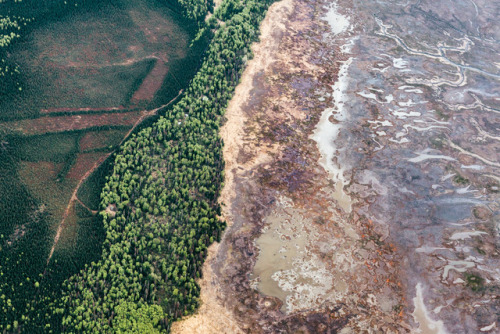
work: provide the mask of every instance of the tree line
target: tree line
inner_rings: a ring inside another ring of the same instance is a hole
[[[145,128],[125,142],[116,154],[112,171],[102,189],[100,209],[105,233],[101,259],[88,265],[81,271],[64,282],[60,295],[52,298],[41,293],[37,306],[31,304],[25,315],[14,323],[0,325],[0,329],[65,333],[151,333],[168,332],[172,322],[196,310],[199,303],[200,288],[197,283],[210,244],[219,239],[226,224],[218,218],[222,210],[217,202],[224,180],[223,142],[219,134],[227,105],[232,96],[248,59],[252,57],[250,44],[258,38],[258,28],[271,1],[247,0],[226,0],[209,21],[201,24],[212,36],[200,68],[179,102],[152,125]],[[201,0],[179,1],[187,16],[195,20],[206,15],[213,4]],[[216,18],[225,22],[220,25]]]
[[[202,65],[183,97],[167,114],[126,142],[116,156],[113,171],[101,194],[101,208],[106,234],[102,259],[97,263],[93,263],[65,283],[61,306],[54,311],[62,315],[62,332],[108,332],[117,330],[124,319],[134,319],[137,328],[155,328],[159,331],[169,330],[172,321],[194,311],[197,307],[200,289],[195,280],[200,277],[202,265],[207,253],[207,247],[215,240],[219,240],[225,225],[219,218],[220,207],[217,201],[224,180],[223,169],[222,142],[219,132],[225,110],[243,71],[246,59],[251,57],[250,44],[257,38],[258,26],[269,4],[261,1],[229,1],[235,3],[233,7],[223,6],[226,23],[217,28]],[[226,8],[234,8],[232,14]]]

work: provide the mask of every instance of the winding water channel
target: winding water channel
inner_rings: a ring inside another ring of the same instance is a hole
[[[413,326],[423,333],[487,332],[496,330],[500,305],[498,299],[500,276],[498,252],[500,151],[498,107],[500,103],[499,26],[495,17],[500,5],[492,1],[410,1],[398,3],[377,1],[349,2],[339,1],[337,6],[344,17],[349,17],[351,30],[333,39],[333,43],[352,44],[345,52],[351,61],[346,72],[349,82],[341,102],[348,111],[340,117],[342,128],[335,142],[335,146],[350,148],[337,151],[339,166],[350,166],[347,192],[356,199],[355,210],[373,220],[380,231],[397,245],[401,259],[398,270],[405,288],[407,300],[413,300]]]
[[[318,162],[334,185],[317,193],[316,201],[327,201],[325,191],[334,203],[322,219],[333,219],[342,232],[326,231],[313,219],[310,208],[300,209],[299,202],[280,195],[264,220],[265,226],[255,244],[259,252],[251,277],[255,288],[264,295],[277,297],[283,302],[282,311],[290,314],[330,303],[353,305],[345,311],[357,313],[363,303],[373,309],[369,317],[358,315],[358,323],[349,322],[344,332],[381,328],[384,332],[459,333],[496,332],[500,329],[498,321],[500,284],[499,236],[500,224],[499,182],[500,178],[500,84],[499,3],[488,1],[339,1],[324,2],[321,20],[331,29],[322,34],[321,47],[312,63],[337,68],[335,81],[329,87],[311,83],[318,106],[328,101],[310,138],[315,141],[320,155]],[[357,217],[366,221],[371,232],[364,234]],[[382,256],[384,244],[389,246],[390,254]],[[324,233],[330,233],[330,243],[326,242]],[[303,72],[301,81],[307,82],[307,75]],[[334,54],[334,63],[327,62]]]

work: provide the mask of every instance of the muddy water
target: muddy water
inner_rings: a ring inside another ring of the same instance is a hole
[[[433,2],[429,1],[287,0],[275,3],[269,11],[251,60],[227,112],[228,124],[224,137],[227,181],[224,211],[229,223],[202,285],[214,297],[207,299],[194,324],[228,323],[213,319],[213,309],[220,309],[245,333],[459,333],[498,332],[498,181],[498,51],[496,14],[499,7],[486,1]],[[233,332],[223,326],[206,333]]]
[[[343,38],[338,38],[338,29],[332,29],[333,45],[346,45],[346,39],[353,45],[346,52],[351,61],[346,75],[349,79],[343,97],[336,100],[346,112],[342,112],[332,147],[349,147],[343,150],[336,150],[336,159],[350,182],[344,191],[355,199],[354,211],[367,217],[375,223],[376,230],[394,242],[404,260],[399,264],[402,283],[406,290],[407,312],[413,312],[413,319],[408,319],[415,331],[425,333],[494,332],[500,329],[498,322],[500,282],[499,235],[500,117],[499,24],[495,18],[500,9],[497,2],[468,0],[451,2],[429,1],[406,1],[395,3],[376,1],[340,1],[334,6],[354,23],[353,30]]]
[[[352,201],[351,197],[344,191],[344,187],[347,183],[345,172],[347,167],[345,162],[339,162],[338,157],[342,148],[337,147],[335,143],[342,125],[341,122],[345,121],[347,116],[347,111],[344,105],[346,102],[344,92],[348,84],[348,70],[353,59],[350,58],[341,65],[337,81],[332,87],[333,91],[333,98],[335,102],[335,107],[327,109],[322,113],[321,118],[312,137],[311,138],[317,142],[318,148],[321,153],[320,165],[328,172],[335,185],[335,193],[334,197],[340,207],[347,213],[351,212]],[[336,13],[335,7],[332,7],[328,14],[330,17],[329,24],[333,24],[332,31],[337,33],[342,32],[333,22],[339,22],[346,27],[348,23],[347,18]]]
[[[254,242],[259,252],[251,277],[254,287],[264,295],[279,298],[283,303],[281,310],[287,314],[296,311],[313,309],[329,300],[340,300],[348,291],[345,279],[340,275],[332,275],[325,261],[320,259],[312,249],[314,245],[320,243],[322,231],[312,218],[308,210],[298,209],[298,205],[289,198],[280,195],[271,214],[267,215],[264,222],[265,226],[261,231],[261,236]],[[340,123],[346,119],[343,95],[348,83],[347,70],[353,59],[349,57],[340,68],[338,81],[330,87],[333,97],[338,103],[332,107],[324,109],[314,131],[309,137],[316,142],[321,156],[318,163],[328,174],[332,186],[322,189],[330,200],[335,200],[335,207],[339,207],[345,213],[351,213],[352,199],[344,190],[347,181],[344,176],[345,164],[340,164],[336,159],[339,149],[334,143],[341,127]],[[333,217],[344,227],[343,231],[348,236],[340,252],[334,242],[321,244],[322,253],[334,253],[346,259],[351,257],[340,255],[345,251],[353,247],[352,241],[359,238],[349,225],[344,223],[344,218],[330,211],[323,219]],[[336,7],[332,7],[325,17],[332,29],[334,36],[347,30],[350,25],[348,18],[336,12]],[[325,101],[325,97],[320,95],[317,101]]]
[[[320,232],[304,210],[299,210],[293,207],[290,199],[282,197],[271,214],[266,217],[266,225],[262,232],[262,236],[255,241],[261,255],[254,266],[251,278],[255,287],[265,295],[276,297],[283,301],[282,311],[288,313],[305,309],[310,309],[325,302],[325,296],[334,292],[346,293],[346,284],[341,280],[333,280],[325,264],[317,258],[316,254],[310,250],[310,244],[318,240]],[[333,245],[324,245],[324,248],[332,248]]]

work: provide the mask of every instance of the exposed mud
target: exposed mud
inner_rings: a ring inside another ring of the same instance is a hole
[[[228,120],[222,132],[225,143],[226,183],[222,198],[225,205],[224,216],[230,224],[221,242],[206,263],[204,272],[211,273],[202,280],[202,306],[197,315],[174,325],[174,332],[192,333],[201,331],[207,333],[234,332],[224,326],[212,327],[219,317],[209,311],[223,307],[225,315],[229,314],[242,332],[257,333],[326,333],[336,332],[347,326],[352,329],[377,328],[386,332],[400,332],[408,326],[400,319],[404,301],[396,271],[383,270],[395,266],[395,248],[374,231],[372,221],[350,211],[351,200],[343,191],[343,174],[334,172],[336,180],[326,168],[327,161],[319,152],[317,144],[312,138],[325,109],[334,107],[332,94],[341,66],[348,59],[337,51],[332,53],[323,36],[331,30],[323,16],[327,11],[321,4],[313,1],[294,1],[286,0],[272,5],[262,26],[260,42],[253,47],[255,58],[251,60],[227,112]]]
[[[249,63],[227,113],[228,120],[222,133],[225,142],[226,180],[222,201],[226,204],[224,214],[229,226],[220,245],[213,246],[204,270],[201,309],[197,315],[174,325],[174,332],[325,333],[379,333],[459,333],[498,332],[499,294],[498,230],[499,212],[499,78],[497,4],[485,1],[457,1],[450,4],[428,1],[385,2],[375,1],[284,1],[272,5],[261,29],[261,42],[253,46],[255,58]]]
[[[408,1],[395,4],[372,1],[338,1],[339,8],[353,8],[349,13],[354,23],[351,55],[353,60],[348,72],[350,82],[345,92],[349,111],[335,145],[347,145],[350,149],[339,152],[338,160],[351,167],[348,191],[357,201],[356,211],[374,221],[375,227],[398,247],[397,253],[405,258],[397,264],[406,296],[406,319],[416,331],[424,333],[461,333],[498,332],[498,315],[500,309],[498,231],[499,213],[498,178],[500,171],[498,137],[499,82],[498,53],[498,23],[494,18],[500,7],[496,2],[467,0],[450,2],[428,1]]]

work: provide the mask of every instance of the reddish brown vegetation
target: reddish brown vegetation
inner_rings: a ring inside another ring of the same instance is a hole
[[[135,92],[132,97],[130,103],[134,105],[142,101],[148,100],[152,100],[157,91],[160,89],[166,76],[168,72],[168,67],[164,61],[159,58],[156,62],[154,67],[146,77],[139,88]]]
[[[142,116],[142,112],[129,112],[127,113],[116,113],[94,114],[68,116],[46,117],[35,119],[29,119],[13,122],[4,123],[5,125],[14,130],[20,131],[29,135],[68,131],[81,130],[94,127],[111,126],[133,126],[136,122]]]
[[[73,166],[68,173],[66,177],[75,179],[79,180],[87,171],[91,170],[94,165],[102,163],[110,153],[98,152],[92,153],[85,153],[79,154]]]
[[[120,139],[125,138],[126,130],[121,131],[119,130],[111,130],[109,131],[95,131],[86,133],[80,140],[79,145],[81,152],[86,151],[103,148],[107,147],[111,145],[116,145],[117,137],[120,136]]]
[[[126,110],[125,106],[121,106],[116,107],[112,107],[92,108],[70,108],[66,107],[62,108],[54,108],[40,109],[41,113],[46,114],[50,113],[71,112],[100,112],[119,111]]]

